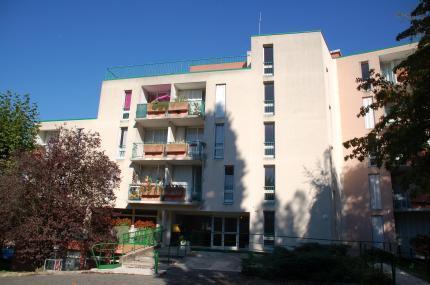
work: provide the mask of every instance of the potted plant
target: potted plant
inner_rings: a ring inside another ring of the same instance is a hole
[[[162,114],[166,112],[168,110],[169,106],[169,102],[167,101],[162,101],[154,100],[154,101],[148,104],[147,110],[148,114]]]

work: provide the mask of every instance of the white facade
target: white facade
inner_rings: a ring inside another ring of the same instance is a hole
[[[242,67],[236,63],[209,64],[192,67],[186,73],[102,81],[98,118],[91,120],[42,122],[41,137],[45,138],[49,132],[64,124],[68,127],[81,127],[101,133],[103,150],[120,166],[122,175],[121,185],[117,192],[117,209],[131,209],[132,213],[150,211],[156,215],[158,223],[165,227],[170,237],[173,224],[188,228],[186,216],[207,216],[206,231],[210,233],[210,246],[242,248],[241,234],[249,235],[249,248],[261,249],[263,245],[295,243],[294,237],[308,237],[320,239],[339,239],[349,225],[341,222],[346,199],[343,194],[344,178],[342,102],[338,72],[345,66],[337,64],[339,59],[333,59],[320,32],[259,36],[251,37],[251,50]],[[163,184],[187,189],[183,197],[128,199],[131,186],[138,192],[147,175]],[[274,100],[265,101],[265,84],[274,82]],[[271,64],[264,63],[264,50],[267,46],[273,49],[273,60]],[[204,146],[202,156],[189,153],[198,148],[191,143],[197,141]],[[274,167],[274,182],[265,176],[265,167]],[[146,104],[158,96],[162,102],[167,95],[171,103]],[[203,100],[205,108],[203,117],[191,110],[199,107]],[[130,109],[126,111],[124,97],[131,91]],[[121,139],[121,128],[127,128],[126,138]],[[272,217],[274,212],[274,230],[269,224]],[[353,114],[358,113],[361,101]]]

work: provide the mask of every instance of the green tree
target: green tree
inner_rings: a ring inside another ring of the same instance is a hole
[[[7,90],[5,93],[0,93],[0,173],[8,164],[10,156],[18,151],[24,151],[34,149],[36,136],[38,131],[38,110],[36,105],[30,103],[30,98],[28,94],[22,96]]]
[[[401,181],[404,187],[416,186],[411,188],[423,192],[430,192],[430,60],[430,0],[421,0],[418,5],[411,13],[411,20],[410,27],[397,36],[397,40],[408,38],[415,38],[419,39],[416,51],[395,67],[393,71],[397,74],[398,84],[388,81],[381,75],[371,71],[371,77],[367,80],[358,78],[358,90],[370,90],[374,95],[374,103],[366,108],[361,108],[358,117],[363,116],[371,109],[375,110],[389,106],[389,112],[380,118],[374,129],[365,136],[345,141],[344,145],[347,149],[352,148],[351,153],[344,158],[351,159],[356,158],[362,161],[370,155],[374,155],[378,166],[384,166],[394,174],[403,166],[407,166],[407,171],[403,173]]]

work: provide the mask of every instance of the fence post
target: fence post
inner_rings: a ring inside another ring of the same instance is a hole
[[[391,264],[392,278],[392,284],[395,285],[396,283],[396,259],[394,255],[391,260]]]

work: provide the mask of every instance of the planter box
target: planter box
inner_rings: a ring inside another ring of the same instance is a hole
[[[169,154],[180,154],[184,153],[184,155],[187,151],[187,144],[167,144],[166,147],[166,153]]]
[[[169,114],[170,112],[175,113],[180,113],[184,112],[188,113],[188,102],[171,102],[169,105],[168,110]]]
[[[186,191],[185,187],[181,186],[166,186],[164,193],[164,195],[163,195],[165,200],[176,201],[184,201],[185,197],[185,193]]]
[[[148,103],[147,106],[147,113],[150,114],[156,114],[165,113],[169,108],[169,103],[167,102],[161,102],[157,103]]]
[[[159,187],[158,190],[155,184],[151,184],[149,187],[145,185],[142,185],[140,188],[141,199],[147,199],[156,200],[160,198],[162,190],[161,191],[161,187]]]
[[[145,154],[155,155],[156,154],[162,154],[164,150],[164,145],[162,144],[144,144],[144,146],[143,150]]]

